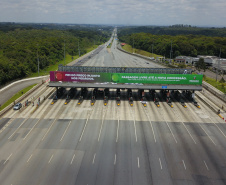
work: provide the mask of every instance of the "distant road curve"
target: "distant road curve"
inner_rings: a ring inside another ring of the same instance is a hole
[[[49,77],[49,75],[45,76],[42,76],[38,77],[28,78],[16,81],[8,85],[7,86],[0,89],[0,102],[1,106],[3,104],[15,94],[21,90],[31,85],[41,82],[41,80],[47,80]]]

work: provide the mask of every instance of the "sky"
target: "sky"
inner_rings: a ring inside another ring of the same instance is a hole
[[[163,25],[186,24],[194,26],[205,26],[226,27],[226,0],[0,0],[0,22],[16,22],[49,23],[61,23],[84,24],[104,24],[127,25],[127,26],[134,25]]]

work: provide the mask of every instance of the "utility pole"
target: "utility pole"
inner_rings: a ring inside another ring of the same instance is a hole
[[[154,54],[153,53],[153,48],[154,44],[152,42],[151,48],[152,58]]]
[[[172,48],[172,42],[171,40],[171,44],[170,55],[170,60],[171,60]]]
[[[65,39],[64,41],[64,67],[65,65]]]
[[[38,69],[38,77],[39,75],[39,61],[38,48],[38,43],[37,45],[37,57]]]
[[[133,55],[134,53],[134,36],[133,38]]]
[[[79,42],[79,38],[78,41],[78,48],[79,56],[80,58],[80,53]]]
[[[221,47],[220,49],[219,58],[217,62],[216,73],[216,82],[218,79],[218,75],[219,65],[221,54]]]

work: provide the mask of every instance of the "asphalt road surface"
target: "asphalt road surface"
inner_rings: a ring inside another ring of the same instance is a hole
[[[156,184],[160,185],[207,184],[226,184],[226,124],[203,103],[199,102],[201,110],[194,106],[191,102],[187,101],[187,108],[182,107],[179,102],[173,100],[174,109],[170,107],[165,101],[160,102],[160,107],[156,106],[146,91],[147,107],[143,106],[139,100],[136,91],[133,92],[134,106],[130,106],[126,97],[127,92],[122,90],[120,107],[116,105],[115,96],[115,90],[110,90],[110,98],[106,107],[101,96],[92,107],[90,104],[91,88],[81,105],[77,105],[80,90],[78,89],[75,95],[68,104],[64,105],[66,94],[51,106],[52,99],[47,99],[38,107],[31,105],[20,111],[10,110],[0,121],[2,128],[0,132],[0,181],[2,185],[21,185],[32,184],[36,185],[62,184],[107,185],[114,184],[118,185],[131,184]],[[146,61],[126,54],[114,49],[115,42],[111,49],[103,48],[99,53],[88,60],[86,65],[107,66],[156,66]],[[49,88],[41,95],[41,99],[53,89]],[[37,97],[37,91],[28,98]],[[46,89],[44,84],[39,91]]]
[[[2,105],[9,99],[18,92],[27,87],[31,85],[40,83],[42,80],[43,79],[47,78],[45,77],[40,77],[42,78],[37,78],[25,79],[15,83],[15,84],[12,85],[7,88],[5,88],[5,90],[0,89],[0,104]]]

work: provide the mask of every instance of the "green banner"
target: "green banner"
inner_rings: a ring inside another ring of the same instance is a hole
[[[150,74],[142,73],[144,74],[136,73],[112,73],[111,76],[111,80],[116,83],[134,83],[153,84],[167,84],[194,85],[201,85],[202,83],[203,75],[183,74]]]
[[[51,71],[50,74],[50,81],[74,82],[83,83],[114,83],[127,84],[131,83],[148,84],[160,84],[165,85],[169,84],[190,85],[201,85],[202,83],[203,75],[183,74],[162,74],[132,73],[103,73],[81,72],[75,72],[55,71]]]

